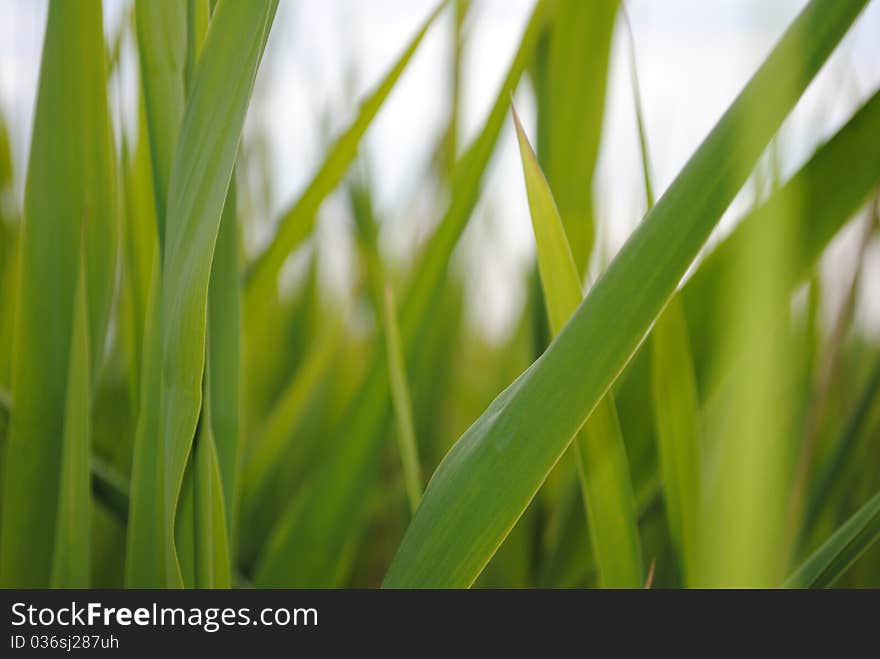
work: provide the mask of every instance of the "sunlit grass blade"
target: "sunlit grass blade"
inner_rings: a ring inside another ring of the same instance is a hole
[[[89,457],[91,448],[91,383],[85,258],[81,255],[74,301],[73,333],[71,338],[70,363],[67,378],[67,391],[60,461],[59,494],[50,584],[54,588],[88,588],[90,584],[91,508],[90,473]]]
[[[368,376],[348,410],[343,414],[336,439],[311,478],[280,520],[255,573],[255,583],[298,587],[339,585],[347,572],[351,546],[362,533],[368,508],[368,491],[375,475],[377,461],[384,443],[389,406],[389,381],[385,356],[378,350],[371,363]],[[483,177],[505,119],[510,97],[531,57],[543,30],[554,15],[555,3],[541,0],[534,11],[483,128],[456,165],[451,187],[454,192],[440,224],[428,243],[410,280],[400,311],[400,331],[405,354],[409,360],[416,346],[416,337],[424,326],[443,282],[452,252],[477,202]],[[287,559],[291,554],[299,557],[295,563]]]
[[[150,148],[159,244],[164,250],[166,231],[167,198],[172,166],[185,105],[185,72],[187,60],[187,0],[135,0],[135,18],[137,29],[141,77]]]
[[[442,0],[427,18],[400,57],[375,89],[362,103],[356,117],[350,126],[337,138],[311,182],[296,202],[283,213],[278,223],[277,233],[267,248],[254,261],[246,272],[246,302],[249,304],[270,294],[275,286],[280,269],[289,255],[312,231],[318,210],[325,197],[339,184],[357,154],[360,141],[390,94],[418,48],[427,32],[449,0]]]
[[[813,0],[803,11],[623,248],[545,353],[492,403],[447,455],[431,479],[419,509],[385,578],[386,587],[469,586],[501,543],[574,436],[636,350],[646,331],[670,298],[683,275],[789,111],[865,5],[865,0],[838,1]]]
[[[626,453],[616,413],[613,396],[609,391],[598,404],[574,441],[574,446],[583,497],[587,512],[591,542],[602,586],[638,588],[643,584],[641,549],[632,487]],[[531,216],[536,240],[538,265],[552,331],[557,334],[583,299],[580,277],[551,191],[514,109],[513,114],[518,138]]]
[[[149,355],[146,380],[154,391],[142,392],[142,412],[133,465],[132,497],[137,500],[130,517],[128,555],[129,583],[138,575],[164,579],[147,585],[181,586],[172,540],[176,505],[201,406],[203,370],[206,348],[206,322],[209,280],[215,244],[248,103],[278,0],[242,3],[224,0],[217,5],[193,78],[172,169],[168,194],[166,247],[160,275],[154,278],[154,304],[150,306],[151,315],[160,317],[159,325],[151,318],[153,336],[147,333],[145,355]],[[142,533],[138,526],[145,525],[139,542],[130,539]],[[153,564],[151,570],[143,567],[144,562]],[[163,492],[157,497],[157,483]]]
[[[866,551],[880,538],[880,492],[865,504],[785,581],[785,588],[826,588],[834,585],[835,581]]]
[[[384,331],[386,338],[386,349],[388,357],[391,393],[406,492],[413,514],[417,508],[421,498],[422,491],[421,472],[412,415],[412,409],[399,330],[397,322],[397,313],[392,289],[386,285],[384,299]]]
[[[74,298],[80,254],[83,249],[89,266],[87,275],[90,376],[93,381],[102,357],[116,273],[117,213],[115,186],[115,159],[108,113],[101,3],[97,0],[74,3],[54,2],[49,6],[26,183],[24,216],[20,244],[20,270],[11,393],[13,404],[4,470],[0,548],[0,581],[4,586],[43,587],[49,583],[56,524],[64,416],[74,314]],[[88,221],[89,231],[84,235],[80,227]]]

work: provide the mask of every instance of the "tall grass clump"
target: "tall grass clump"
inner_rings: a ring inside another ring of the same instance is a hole
[[[863,326],[880,216],[880,90],[871,90],[830,136],[801,135],[819,146],[799,162],[788,156],[788,117],[860,16],[869,0],[811,0],[793,20],[672,181],[661,187],[653,175],[656,145],[636,54],[640,35],[619,0],[536,0],[484,115],[470,134],[461,129],[467,64],[478,51],[479,2],[444,0],[429,9],[358,104],[336,126],[300,193],[267,222],[260,210],[271,206],[271,160],[261,148],[258,106],[281,83],[260,65],[271,56],[278,0],[132,0],[109,31],[100,0],[49,0],[26,167],[20,167],[9,144],[17,126],[0,116],[0,577],[4,587],[593,587],[816,587],[880,585],[880,474],[874,469],[880,449],[880,344]],[[441,95],[448,101],[427,162],[413,175],[418,200],[402,209],[388,208],[367,153],[372,129],[431,38],[447,38],[449,71]],[[518,189],[501,189],[531,220],[534,255],[512,286],[525,298],[505,336],[491,340],[473,324],[473,293],[461,257],[485,259],[494,247],[475,228],[503,144],[517,147]],[[612,247],[597,166],[608,129],[606,93],[619,42],[630,77],[638,175],[631,196],[645,211],[619,250]],[[327,264],[340,259],[322,238],[322,217],[332,211],[349,221],[330,225],[342,240],[350,287],[341,298],[326,283]],[[858,247],[845,266],[843,294],[830,285],[831,244],[839,234],[858,235]],[[399,214],[418,238],[391,252]],[[122,53],[133,55],[134,86],[121,85]]]

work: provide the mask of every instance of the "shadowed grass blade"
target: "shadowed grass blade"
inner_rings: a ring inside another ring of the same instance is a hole
[[[785,588],[828,588],[875,542],[880,538],[880,493],[878,493],[857,512],[794,572],[785,582]]]

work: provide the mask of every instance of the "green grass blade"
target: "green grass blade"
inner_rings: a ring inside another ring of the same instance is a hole
[[[244,456],[241,476],[238,545],[240,558],[248,565],[259,550],[259,544],[271,529],[271,501],[279,465],[285,460],[301,470],[308,463],[319,439],[299,433],[329,374],[342,341],[342,330],[338,327],[324,332],[312,346],[301,365],[256,433]]]
[[[826,588],[832,586],[839,577],[869,548],[880,538],[880,492],[865,504],[786,580],[784,586],[790,588]]]
[[[122,168],[125,213],[122,224],[122,262],[120,306],[121,331],[127,356],[130,396],[133,410],[139,409],[138,401],[143,364],[142,355],[153,260],[157,242],[156,212],[146,117],[146,111],[142,108],[138,117],[138,140],[130,163],[123,147]]]
[[[664,506],[673,542],[676,547],[686,583],[691,579],[697,563],[698,555],[700,505],[702,494],[700,481],[701,465],[699,431],[698,396],[687,326],[680,297],[675,294],[654,324],[650,340],[652,397],[664,498]],[[649,211],[655,203],[647,138],[638,75],[634,36],[628,14],[624,6],[622,13],[627,28],[633,97],[638,133],[646,204]]]
[[[644,584],[640,543],[633,492],[625,448],[616,414],[613,396],[609,391],[603,398],[584,425],[574,443],[582,492],[587,512],[591,543],[599,572],[600,584],[606,587],[639,588]],[[552,331],[557,334],[583,299],[579,274],[551,191],[514,109],[514,119],[518,138],[532,221],[536,240],[538,265]]]
[[[88,588],[90,584],[91,506],[89,454],[91,449],[91,378],[89,370],[89,341],[85,259],[81,257],[74,306],[73,334],[71,339],[70,362],[67,383],[67,394],[61,452],[59,494],[50,585],[53,588]]]
[[[246,295],[249,303],[271,294],[275,287],[280,269],[289,255],[312,231],[319,207],[328,194],[337,187],[357,154],[360,141],[388,97],[419,46],[428,30],[447,3],[443,0],[429,15],[405,50],[373,92],[362,102],[357,116],[349,127],[339,137],[327,155],[318,171],[306,189],[299,198],[280,218],[276,235],[265,251],[258,256],[246,272]]]
[[[144,331],[143,363],[142,378],[140,385],[140,407],[135,434],[131,481],[124,582],[127,588],[153,588],[180,584],[180,575],[175,563],[171,535],[173,528],[164,518],[166,489],[163,447],[160,441],[161,361],[162,355],[161,332],[163,312],[160,257],[157,249],[154,253],[153,273]]]
[[[540,154],[547,179],[553,192],[579,274],[586,271],[594,241],[592,181],[597,159],[605,107],[605,93],[613,30],[619,2],[615,0],[561,0],[558,19],[552,28],[548,55],[547,106],[549,116],[545,122],[547,154]]]
[[[94,498],[113,514],[123,527],[127,524],[129,501],[129,485],[124,476],[114,468],[93,455],[90,462],[91,476],[91,488]]]
[[[9,394],[4,390],[0,389],[0,442],[5,442],[7,438],[8,427],[9,421],[11,404]]]
[[[185,72],[187,60],[187,0],[136,0],[135,9],[142,87],[148,127],[159,243],[163,250],[165,246],[167,198],[172,166],[185,105]]]
[[[683,275],[789,111],[865,5],[865,0],[813,0],[802,12],[660,200],[636,230],[545,353],[491,404],[447,455],[431,479],[419,509],[385,578],[386,587],[470,586],[529,503],[550,470],[636,350],[646,331],[670,298]],[[760,111],[760,123],[752,123],[756,111]]]
[[[368,509],[368,493],[384,441],[389,404],[389,380],[385,356],[379,350],[372,360],[367,378],[343,418],[336,441],[300,495],[294,499],[273,533],[255,573],[255,583],[295,587],[339,585],[348,571],[347,560],[349,549],[362,532]],[[483,176],[503,125],[510,99],[546,25],[554,17],[555,1],[541,0],[534,11],[482,130],[457,163],[451,188],[455,191],[445,214],[425,250],[407,289],[400,311],[400,331],[405,354],[410,358],[419,332],[424,326],[441,288],[452,252],[477,202]],[[294,562],[287,559],[293,554],[299,558]]]
[[[392,400],[397,428],[398,440],[407,495],[411,510],[414,514],[421,499],[422,486],[417,444],[413,425],[411,401],[397,319],[397,312],[392,289],[386,285],[384,307],[384,327]]]
[[[697,563],[699,536],[699,519],[702,494],[700,482],[701,464],[699,431],[698,396],[687,327],[680,297],[676,294],[655,323],[651,336],[651,380],[658,450],[663,489],[664,505],[672,538],[677,550],[686,583],[690,581]]]
[[[93,380],[103,353],[116,272],[117,217],[114,152],[108,113],[101,3],[97,0],[74,3],[54,2],[49,5],[25,194],[25,207],[20,245],[20,271],[11,392],[14,406],[4,467],[2,530],[0,541],[0,583],[5,586],[44,587],[49,583],[55,534],[67,381],[74,313],[74,298],[80,254],[84,249],[88,263],[89,372]],[[81,230],[84,220],[90,227],[86,235]]]
[[[151,417],[140,422],[132,483],[133,501],[146,508],[137,516],[138,506],[132,506],[128,559],[129,581],[137,574],[153,579],[162,574],[165,579],[152,585],[180,586],[172,540],[176,505],[201,406],[203,369],[205,357],[207,301],[212,258],[245,114],[278,0],[241,3],[225,0],[217,5],[194,76],[173,164],[168,195],[166,248],[160,278],[153,281],[155,301],[150,311],[161,320],[146,338],[148,362],[149,386],[159,391],[142,392],[142,416]],[[155,469],[161,472],[162,495],[157,498]],[[140,559],[154,564],[150,570],[136,564]],[[164,529],[155,534],[155,523]],[[130,538],[140,535],[141,543]]]
[[[786,223],[786,234],[791,236],[791,262],[783,285],[790,291],[809,275],[810,269],[843,225],[866,199],[880,180],[880,149],[865,147],[876,143],[880,122],[880,91],[876,91],[835,135],[819,148],[806,164],[765,203],[742,219],[732,233],[710,253],[682,290],[682,298],[691,334],[694,363],[701,366],[697,374],[702,389],[706,388],[711,375],[717,371],[713,351],[726,328],[724,315],[721,311],[721,291],[730,276],[743,244],[766,241],[774,220]],[[800,210],[796,213],[783,212],[794,205]]]
[[[229,588],[231,583],[231,572],[228,535],[226,524],[227,519],[216,444],[212,427],[212,408],[211,391],[206,391],[203,409],[203,422],[200,426],[200,433],[194,445],[192,458],[193,526],[194,587],[199,588]],[[209,358],[209,365],[206,371],[206,381],[211,382],[212,363]]]
[[[830,454],[819,467],[812,481],[805,510],[805,515],[800,534],[802,539],[812,528],[835,481],[835,475],[840,473],[868,422],[873,405],[880,397],[880,359],[874,366],[864,387],[853,412],[842,431],[840,439],[836,443]]]
[[[208,294],[208,353],[211,367],[207,383],[211,396],[212,408],[208,418],[212,428],[214,447],[222,485],[223,503],[227,515],[226,527],[231,533],[233,528],[232,514],[236,489],[236,476],[239,448],[241,349],[241,300],[239,266],[236,182],[234,174],[224,204],[215,248]]]
[[[218,5],[196,68],[180,134],[180,142],[172,169],[168,206],[167,246],[163,271],[162,384],[161,407],[163,417],[160,430],[166,450],[166,518],[170,523],[200,409],[206,334],[206,311],[211,263],[245,113],[278,0],[242,4],[226,0]]]

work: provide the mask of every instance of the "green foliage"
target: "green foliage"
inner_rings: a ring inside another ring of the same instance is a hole
[[[298,198],[275,216],[263,106],[245,123],[278,0],[132,0],[130,15],[106,35],[100,0],[51,1],[48,11],[26,168],[14,156],[18,124],[0,116],[0,584],[9,587],[645,587],[814,587],[878,585],[880,406],[880,351],[856,312],[877,286],[867,275],[879,221],[858,212],[880,184],[880,91],[872,90],[840,128],[794,169],[787,117],[868,0],[810,0],[667,189],[653,182],[633,35],[624,4],[614,0],[537,0],[484,117],[463,146],[465,82],[473,58],[497,58],[471,28],[484,17],[467,0],[441,1],[428,13],[328,147]],[[364,139],[433,33],[449,40],[443,108],[425,166],[412,179],[413,204],[391,208],[378,193]],[[526,296],[505,329],[491,338],[473,319],[485,303],[470,274],[507,243],[485,237],[510,226],[484,198],[500,148],[518,143],[536,257],[501,284]],[[643,189],[630,191],[648,210],[620,250],[610,254],[606,190],[593,184],[605,128],[606,87],[619,50],[616,35],[627,38]],[[843,304],[838,305],[825,260],[831,243],[857,215],[863,237]],[[513,95],[534,95],[536,154],[518,117],[507,123]],[[752,207],[715,234],[722,216],[742,189],[755,194]],[[271,66],[255,103],[265,104],[287,71]],[[324,211],[345,216],[328,242],[318,212],[338,193]],[[344,260],[348,287],[339,293],[326,275]],[[129,51],[137,55],[137,86],[126,85]],[[798,143],[812,139],[813,126],[798,126]]]

